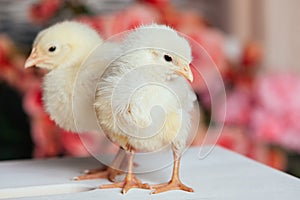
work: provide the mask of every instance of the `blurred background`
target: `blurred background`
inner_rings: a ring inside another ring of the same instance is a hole
[[[218,141],[219,145],[237,152],[270,166],[297,176],[300,176],[300,63],[299,55],[300,51],[299,27],[300,12],[298,12],[300,1],[296,0],[200,0],[196,1],[190,0],[183,1],[177,0],[60,0],[26,0],[20,1],[0,0],[0,160],[55,157],[60,156],[84,156],[88,154],[77,135],[63,130],[56,126],[45,112],[42,104],[41,83],[43,75],[36,69],[25,70],[23,66],[26,58],[30,52],[32,43],[37,33],[42,29],[56,22],[68,19],[80,21],[93,27],[105,38],[140,25],[156,22],[166,24],[187,35],[202,45],[216,65],[221,74],[225,85],[227,97],[227,106],[220,101],[219,110],[226,109],[225,125]],[[217,123],[223,121],[221,116],[212,113],[208,91],[201,77],[196,77],[193,85],[203,112],[198,133],[192,145],[201,145],[206,135],[206,130],[210,121]],[[211,70],[202,59],[196,66],[197,70]],[[193,52],[193,56],[197,56],[197,52]]]

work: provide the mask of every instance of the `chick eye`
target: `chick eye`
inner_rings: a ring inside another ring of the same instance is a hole
[[[164,55],[164,58],[167,62],[171,62],[172,61],[172,57],[168,55]]]
[[[56,50],[56,46],[52,46],[47,50],[50,52],[54,52]]]

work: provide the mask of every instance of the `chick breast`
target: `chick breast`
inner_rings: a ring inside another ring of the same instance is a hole
[[[190,131],[191,122],[190,111],[192,110],[194,102],[196,98],[189,86],[186,80],[182,77],[178,77],[172,81],[168,81],[159,76],[159,68],[149,71],[149,69],[143,70],[132,69],[124,64],[116,63],[116,66],[111,66],[106,70],[98,84],[95,102],[95,107],[100,126],[110,139],[126,149],[128,145],[138,150],[147,151],[154,151],[172,143],[179,151],[185,147],[187,138]]]
[[[67,70],[65,69],[57,69],[50,72],[44,77],[43,86],[43,98],[46,111],[50,113],[51,119],[55,120],[55,121],[59,126],[65,128],[63,129],[69,130],[76,131],[72,113],[72,101],[71,103],[73,87],[76,71],[73,67]]]

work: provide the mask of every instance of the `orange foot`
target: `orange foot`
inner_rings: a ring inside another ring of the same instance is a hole
[[[152,194],[156,194],[172,190],[181,190],[189,192],[194,192],[194,190],[192,188],[188,187],[185,185],[179,180],[172,180],[168,183],[164,183],[152,186],[152,187],[154,190],[152,193]]]
[[[111,184],[108,184],[102,185],[99,187],[100,189],[117,188],[122,188],[122,192],[123,194],[127,193],[130,189],[134,188],[149,189],[150,189],[150,185],[148,184],[144,184],[133,175],[128,175],[128,173],[124,181]]]
[[[79,176],[72,178],[75,180],[81,180],[96,179],[100,178],[107,179],[113,182],[115,182],[115,177],[118,175],[122,175],[123,173],[122,171],[108,167],[109,168],[103,169],[96,169],[86,170],[84,175]]]

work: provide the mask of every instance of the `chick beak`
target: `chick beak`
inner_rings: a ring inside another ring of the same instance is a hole
[[[26,69],[27,68],[32,67],[36,65],[42,61],[42,60],[38,55],[35,48],[33,48],[30,55],[27,59],[24,65]]]
[[[193,82],[193,75],[189,66],[187,65],[186,67],[186,65],[182,68],[180,68],[176,70],[176,72],[177,74],[182,76],[184,77],[191,82]]]

